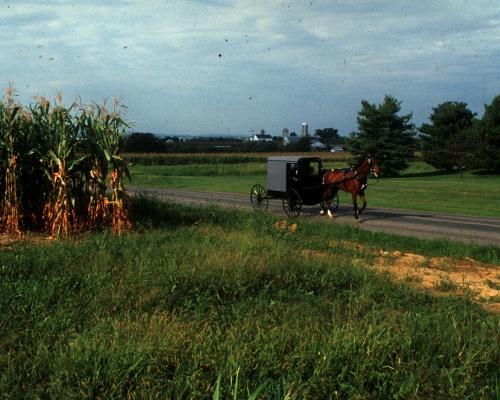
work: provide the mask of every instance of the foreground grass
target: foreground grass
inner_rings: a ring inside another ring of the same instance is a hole
[[[0,252],[1,269],[0,388],[3,398],[211,398],[220,375],[221,398],[245,398],[262,384],[262,397],[269,399],[296,398],[496,398],[500,393],[498,377],[500,319],[463,298],[438,298],[391,281],[353,263],[354,258],[370,264],[372,255],[353,249],[328,246],[328,242],[339,238],[356,240],[363,244],[410,250],[432,255],[445,253],[457,257],[468,256],[500,264],[500,249],[492,247],[465,246],[443,241],[425,241],[360,231],[349,227],[302,222],[296,235],[275,230],[273,217],[211,208],[193,208],[140,200],[134,205],[139,232],[118,238],[103,233],[73,241],[45,244],[17,244]],[[336,257],[323,259],[309,257],[310,250],[320,250]]]
[[[367,193],[368,202],[371,206],[459,214],[463,215],[500,217],[500,176],[478,175],[467,172],[462,179],[459,173],[439,174],[427,164],[419,162],[414,164],[399,178],[374,180],[370,178]],[[256,182],[266,187],[266,166],[264,162],[252,162],[228,165],[222,164],[139,166],[132,167],[133,179],[132,184],[140,186],[240,193],[247,194]],[[351,196],[341,192],[340,203],[351,204]],[[327,162],[326,167],[330,168],[346,166],[341,162]]]

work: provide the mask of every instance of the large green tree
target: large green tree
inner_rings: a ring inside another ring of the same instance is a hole
[[[480,139],[479,154],[479,161],[478,166],[487,170],[498,173],[500,172],[500,95],[497,95],[490,105],[485,105],[485,111],[482,119],[479,125],[479,135]]]
[[[398,176],[399,172],[407,168],[413,157],[415,141],[414,142],[415,128],[411,122],[412,114],[400,115],[401,107],[401,101],[387,94],[381,104],[372,104],[365,100],[362,101],[362,109],[357,114],[358,132],[354,132],[348,140],[346,145],[347,149],[353,156],[356,162],[360,162],[369,154],[377,158],[383,174],[387,176]]]
[[[467,156],[467,148],[470,147],[470,151],[474,152],[473,140],[473,133],[474,113],[469,110],[466,103],[447,101],[433,108],[433,112],[429,118],[430,123],[424,123],[419,129],[422,139],[422,156],[424,160],[436,168],[446,170],[451,170],[456,167],[462,168],[466,166]]]
[[[315,135],[320,137],[322,139],[336,139],[339,137],[338,133],[338,129],[332,128],[325,128],[323,129],[316,129],[315,131]]]

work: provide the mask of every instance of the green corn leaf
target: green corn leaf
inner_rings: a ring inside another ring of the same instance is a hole
[[[107,151],[109,150],[103,149],[103,152],[105,156],[107,162],[110,163],[111,161],[111,157],[109,152]]]
[[[20,109],[21,108],[17,106],[13,108],[12,111],[11,118],[13,119],[15,118],[17,114]]]

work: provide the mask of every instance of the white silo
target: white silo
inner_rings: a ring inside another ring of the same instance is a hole
[[[302,129],[301,133],[303,137],[308,136],[308,124],[305,122],[303,122],[302,125]]]

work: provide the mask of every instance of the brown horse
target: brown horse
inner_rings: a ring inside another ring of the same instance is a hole
[[[359,216],[364,210],[367,204],[365,195],[365,191],[367,184],[368,174],[370,173],[376,177],[380,176],[380,169],[376,160],[371,157],[367,157],[358,168],[352,168],[347,170],[333,169],[326,172],[323,176],[323,182],[324,190],[321,196],[323,206],[319,214],[323,214],[327,210],[329,218],[333,218],[334,216],[331,210],[331,203],[330,199],[334,197],[339,189],[351,193],[353,202],[355,220],[359,220]],[[362,201],[362,207],[358,210],[357,197],[359,196]]]

